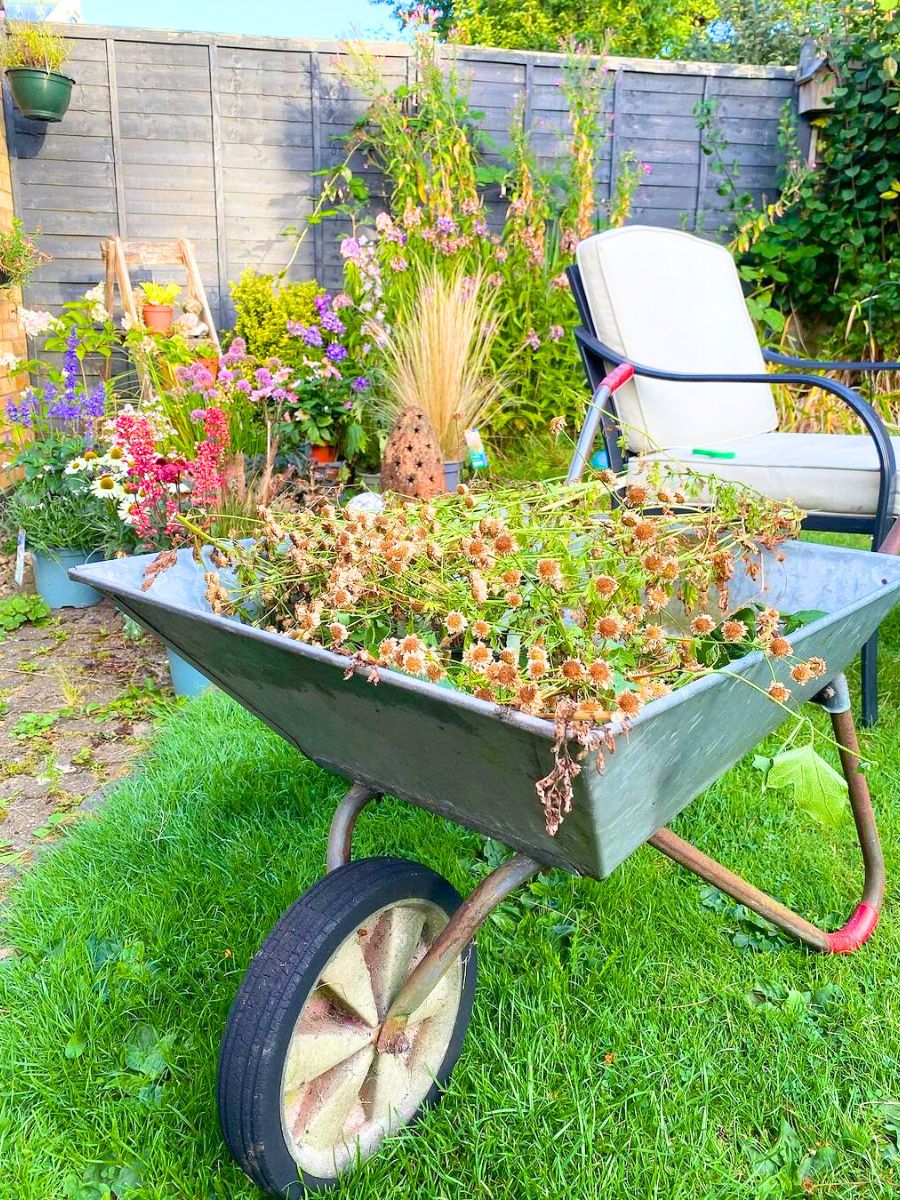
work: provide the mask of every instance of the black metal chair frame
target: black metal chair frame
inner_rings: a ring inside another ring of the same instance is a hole
[[[712,374],[672,372],[636,363],[601,342],[596,335],[579,269],[575,264],[567,268],[567,274],[582,324],[574,333],[590,389],[594,394],[611,366],[630,362],[636,375],[672,382],[709,383],[756,383],[805,385],[819,388],[834,395],[849,407],[862,422],[876,449],[880,476],[878,498],[875,513],[870,515],[813,514],[805,520],[804,527],[816,531],[863,534],[871,537],[872,549],[878,549],[884,541],[892,524],[892,504],[897,473],[894,451],[887,429],[875,409],[853,389],[814,372],[840,370],[862,373],[883,370],[900,370],[900,363],[850,362],[799,359],[762,348],[763,357],[768,362],[801,370],[755,374]],[[877,671],[877,633],[862,650],[862,720],[864,725],[874,725],[878,712]],[[611,468],[618,473],[625,469],[630,454],[621,445],[622,434],[615,409],[615,397],[611,394],[601,412],[601,428]]]

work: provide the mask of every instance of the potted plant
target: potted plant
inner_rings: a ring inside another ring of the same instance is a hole
[[[15,103],[24,117],[47,122],[61,121],[69,106],[74,80],[60,71],[69,57],[69,49],[64,39],[50,31],[43,23],[12,23],[0,47],[0,60],[8,78]]]
[[[105,501],[124,495],[120,455],[102,453],[95,445],[105,410],[106,394],[103,380],[88,388],[81,380],[78,331],[73,327],[68,333],[62,370],[49,369],[50,380],[43,386],[8,399],[5,412],[18,445],[12,464],[20,478],[6,499],[6,518],[12,532],[20,530],[31,550],[37,591],[52,608],[89,606],[101,600],[99,592],[68,579],[67,569],[116,550],[121,544],[123,526],[115,508]]]
[[[51,256],[38,248],[33,238],[26,233],[22,222],[14,217],[11,227],[0,232],[0,288],[23,285],[40,265],[50,261]]]
[[[146,327],[155,334],[168,335],[172,329],[173,323],[174,303],[180,292],[179,284],[171,282],[160,284],[149,281],[141,285],[142,301],[142,318]]]
[[[426,413],[441,445],[447,489],[453,491],[460,482],[460,473],[465,454],[465,432],[484,422],[499,405],[504,382],[491,367],[491,350],[496,324],[496,305],[482,274],[467,275],[460,269],[448,278],[436,266],[423,271],[411,312],[395,328],[386,345],[384,374],[386,389],[383,405],[392,423],[407,408],[419,407]]]
[[[215,344],[210,339],[199,341],[194,348],[195,356],[194,361],[209,372],[214,382],[217,378],[219,371],[219,352]]]

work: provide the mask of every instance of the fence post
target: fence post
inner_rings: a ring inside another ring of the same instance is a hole
[[[225,215],[219,83],[218,48],[215,39],[211,38],[208,45],[208,53],[210,85],[212,156],[217,258],[217,273],[219,294],[218,313],[220,325],[232,323],[232,309],[228,283],[228,259]]]
[[[310,50],[310,74],[312,153],[313,172],[324,169],[320,108],[322,96],[320,63],[318,50]],[[320,220],[313,228],[314,270],[315,279],[321,283],[324,272],[324,226]],[[322,194],[322,177],[313,173],[312,179],[312,199],[314,207]]]
[[[124,186],[122,150],[115,51],[115,43],[112,37],[105,38],[109,99],[111,135],[113,158],[112,165],[116,199],[117,233],[123,240],[127,239],[127,209]]]

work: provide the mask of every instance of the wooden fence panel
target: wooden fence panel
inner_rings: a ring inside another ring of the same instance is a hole
[[[279,234],[287,226],[301,226],[320,196],[321,178],[314,173],[343,161],[343,139],[366,108],[346,78],[347,48],[335,43],[66,26],[72,45],[71,73],[77,81],[69,113],[59,126],[48,126],[22,119],[3,90],[16,209],[54,256],[27,288],[27,303],[52,307],[77,296],[102,277],[99,241],[114,232],[133,239],[192,238],[216,318],[225,325],[232,317],[227,284],[248,267],[277,272],[289,261],[293,243]],[[606,66],[604,143],[598,152],[598,196],[609,199],[623,155],[630,153],[649,168],[635,195],[632,220],[701,230],[715,237],[728,219],[708,156],[702,154],[694,106],[701,100],[715,100],[730,162],[739,163],[741,184],[756,196],[774,197],[783,151],[777,134],[784,106],[796,98],[791,70],[612,58]],[[568,155],[568,108],[561,84],[564,59],[561,55],[442,46],[442,62],[455,64],[492,145],[488,159],[500,163],[513,121],[530,131],[534,153],[548,166]],[[291,267],[291,278],[316,277],[332,288],[340,285],[339,237],[347,226],[335,220],[311,229]],[[410,48],[404,44],[371,44],[387,86],[394,87],[410,79]],[[375,212],[383,204],[386,182],[371,165],[353,162],[368,178]],[[495,186],[487,192],[490,222],[498,228],[506,205]]]

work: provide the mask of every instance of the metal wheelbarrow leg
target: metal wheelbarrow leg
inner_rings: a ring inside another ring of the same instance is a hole
[[[859,769],[859,750],[845,677],[840,676],[815,699],[830,713],[835,738],[840,746],[840,758],[848,786],[850,801],[864,863],[864,883],[861,901],[843,928],[830,932],[821,929],[758,889],[667,829],[662,829],[648,842],[665,855],[737,900],[813,950],[824,953],[852,953],[871,937],[877,923],[885,889],[885,866],[866,777]]]

